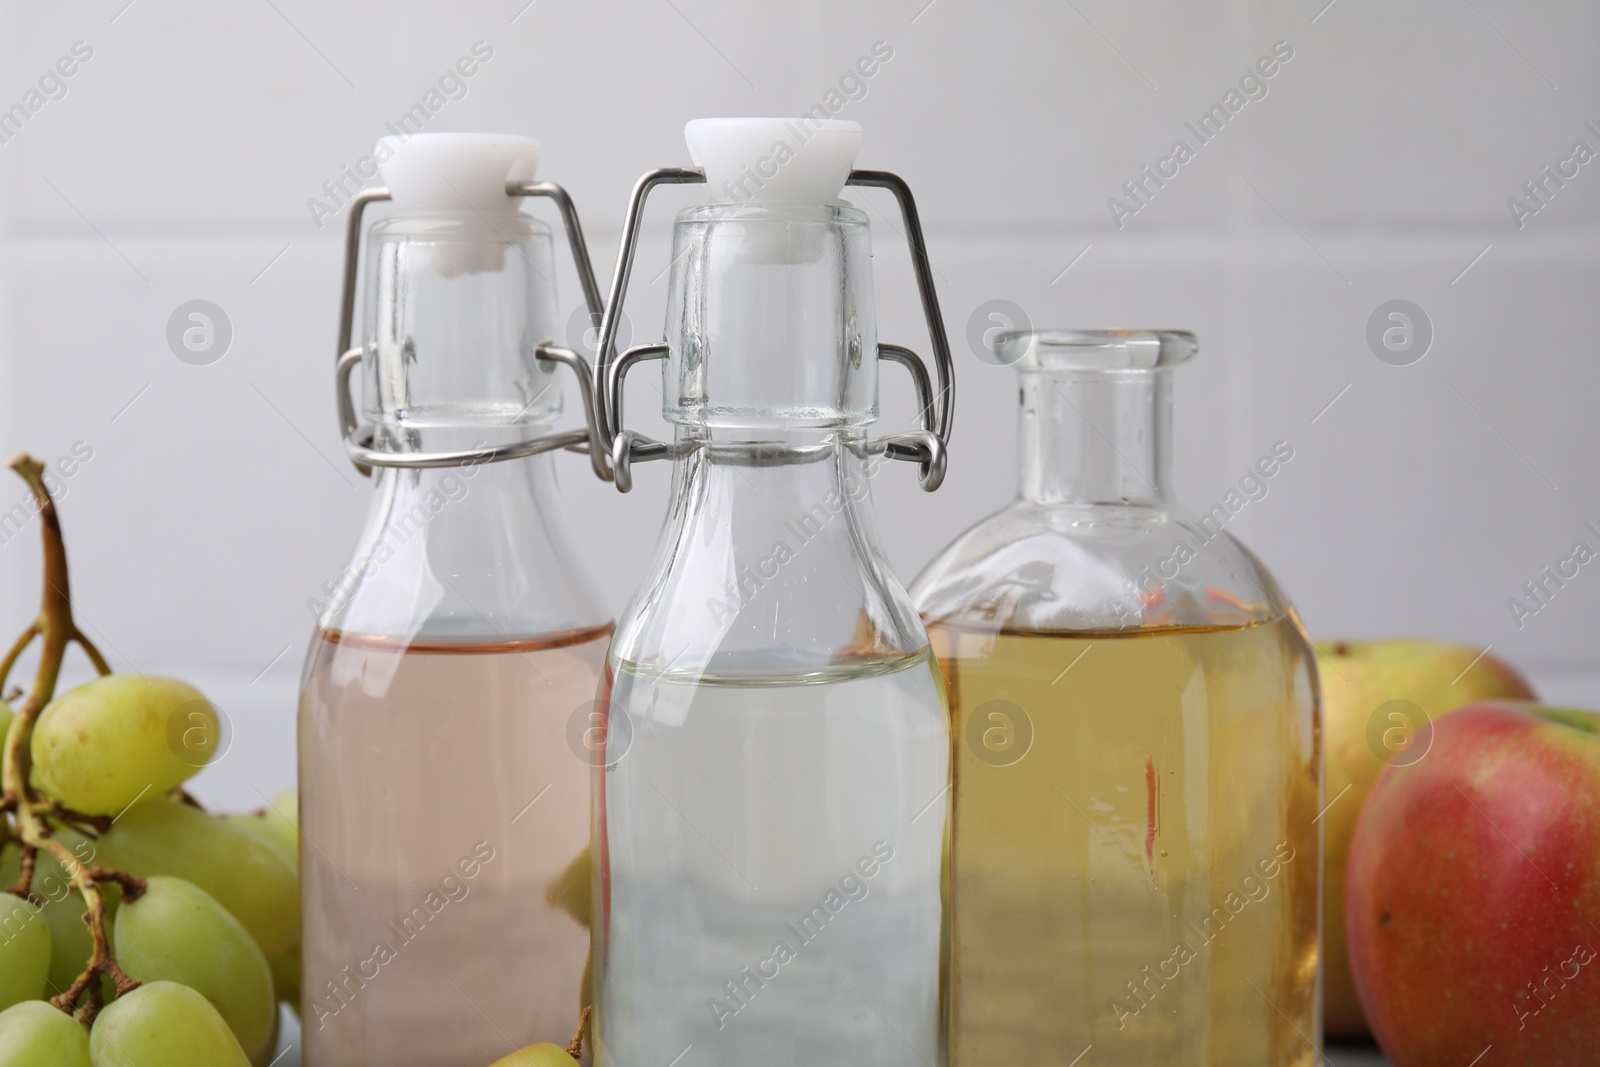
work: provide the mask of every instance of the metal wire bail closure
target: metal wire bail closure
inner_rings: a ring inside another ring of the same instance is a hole
[[[874,440],[869,447],[895,459],[919,463],[921,488],[930,493],[940,487],[946,471],[948,443],[953,422],[954,365],[939,305],[918,212],[910,188],[899,176],[887,171],[852,170],[845,185],[889,189],[899,204],[937,372],[938,390],[935,394],[925,362],[912,350],[903,346],[879,343],[878,358],[906,366],[919,396],[921,430]],[[593,371],[594,418],[592,423],[618,489],[626,493],[632,486],[631,463],[671,457],[672,446],[622,428],[623,385],[627,371],[639,361],[667,358],[668,346],[660,343],[637,345],[618,355],[614,350],[618,322],[634,262],[645,203],[651,190],[660,185],[705,183],[705,172],[699,168],[660,168],[641,176],[631,194],[613,283],[604,309]]]
[[[459,466],[516,459],[558,449],[589,453],[596,475],[610,478],[605,449],[601,445],[593,392],[594,376],[588,361],[579,353],[546,343],[535,347],[536,358],[569,366],[578,379],[587,429],[556,432],[504,445],[446,452],[392,452],[374,448],[375,427],[358,421],[350,379],[364,356],[362,347],[352,347],[363,212],[369,204],[392,199],[388,188],[377,187],[360,191],[351,201],[346,233],[335,383],[340,432],[348,455],[361,473],[369,477],[374,466],[414,469]],[[554,182],[511,182],[505,186],[508,198],[545,197],[554,200],[560,212],[591,321],[598,323],[602,320],[601,296],[574,203],[567,192]]]

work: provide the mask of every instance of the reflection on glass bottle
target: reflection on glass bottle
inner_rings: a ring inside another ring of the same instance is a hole
[[[416,469],[376,465],[373,506],[353,560],[318,605],[318,633],[306,665],[300,714],[304,931],[304,1056],[307,1067],[430,1067],[485,1064],[508,1052],[507,1042],[567,1041],[577,1021],[587,952],[586,901],[564,898],[560,878],[589,842],[589,763],[567,743],[569,720],[592,699],[611,626],[561,524],[552,452],[527,458]],[[504,192],[507,178],[531,178],[538,145],[525,139],[464,135],[422,135],[379,142],[395,207],[369,231],[364,354],[366,411],[379,453],[464,452],[543,435],[561,411],[560,368],[534,358],[535,346],[557,333],[551,233]]]
[[[1196,517],[1170,495],[1170,373],[1196,349],[1189,334],[1041,332],[1001,335],[997,351],[1021,374],[1020,498],[960,536],[912,586],[946,678],[956,730],[955,835],[952,856],[953,957],[951,1047],[955,1067],[1069,1062],[1092,1044],[1092,1062],[1107,1067],[1207,1067],[1311,1065],[1319,1059],[1320,720],[1313,656],[1294,610],[1262,565],[1224,530],[1243,497]],[[1261,461],[1274,475],[1293,449],[1282,441]]]
[[[717,161],[789,136],[780,120],[715,120],[689,124],[690,147],[704,164],[711,201],[678,214],[674,236],[664,378],[665,416],[675,427],[673,496],[665,530],[641,592],[622,617],[607,660],[604,697],[610,748],[596,798],[596,1056],[599,1064],[775,1065],[847,1062],[903,1067],[942,1063],[941,930],[949,755],[945,701],[922,625],[880,550],[868,484],[885,459],[865,435],[876,415],[878,347],[874,328],[868,219],[838,198],[861,135],[853,123],[824,123],[785,173],[786,197],[748,185],[744,199]]]

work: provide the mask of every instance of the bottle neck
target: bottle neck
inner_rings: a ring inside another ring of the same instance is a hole
[[[846,205],[765,204],[752,206],[704,205],[681,212],[676,225],[664,336],[670,353],[663,369],[663,416],[690,433],[695,426],[754,430],[867,425],[878,417],[878,369],[869,226],[865,214]]]
[[[1103,371],[1030,369],[1020,372],[1020,499],[1039,506],[1098,505],[1164,506],[1170,499],[1171,445],[1171,410],[1170,370],[1164,369]]]
[[[386,447],[408,450],[452,450],[472,447],[472,436],[516,431],[513,424],[552,421],[559,418],[566,371],[532,357],[537,344],[562,337],[556,303],[553,245],[547,226],[515,212],[490,217],[478,211],[428,213],[399,211],[374,223],[368,241],[364,326],[363,419],[378,426]]]

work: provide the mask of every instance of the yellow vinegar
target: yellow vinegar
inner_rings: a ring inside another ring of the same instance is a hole
[[[1317,1063],[1319,1030],[1320,739],[1311,653],[1296,619],[1245,626],[1104,633],[981,632],[934,622],[928,628],[948,686],[955,751],[954,822],[950,885],[953,931],[950,1001],[952,1067],[1088,1063],[1101,1067],[1281,1067]]]

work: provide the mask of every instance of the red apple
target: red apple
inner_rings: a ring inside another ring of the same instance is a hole
[[[1512,666],[1477,647],[1412,638],[1364,642],[1330,641],[1317,643],[1323,708],[1326,811],[1322,822],[1325,839],[1325,870],[1323,964],[1325,1033],[1335,1037],[1365,1037],[1371,1034],[1356,996],[1346,953],[1344,925],[1344,885],[1349,846],[1359,812],[1379,772],[1390,763],[1411,761],[1415,738],[1401,723],[1413,729],[1454,709],[1484,700],[1534,698],[1536,694]],[[1392,707],[1405,709],[1397,716],[1387,714]]]
[[[1376,1038],[1397,1067],[1567,1067],[1600,1064],[1600,714],[1495,700],[1462,708],[1433,722],[1431,748],[1415,764],[1389,766],[1380,774],[1356,824],[1347,873],[1345,926],[1351,968],[1362,1006]]]

